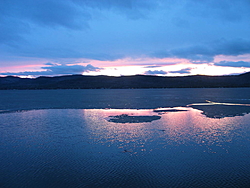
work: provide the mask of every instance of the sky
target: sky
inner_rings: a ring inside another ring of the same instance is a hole
[[[89,75],[110,75],[114,76],[142,74],[164,76],[176,76],[201,74],[206,75],[225,75],[238,74],[250,71],[250,0],[244,0],[138,0],[10,0],[0,0],[0,76],[6,76],[10,75],[24,77],[52,76],[78,74]]]

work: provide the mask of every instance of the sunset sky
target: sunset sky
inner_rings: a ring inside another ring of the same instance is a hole
[[[218,75],[238,74],[250,71],[250,0],[119,0],[0,0],[0,76],[14,75],[24,77],[52,76],[73,74],[96,75],[112,75],[116,76],[141,74],[167,76],[175,76],[195,74]]]

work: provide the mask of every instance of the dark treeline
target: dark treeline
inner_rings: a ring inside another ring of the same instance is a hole
[[[107,76],[94,76],[72,75],[67,76],[45,77],[40,77],[31,79],[29,78],[21,78],[12,76],[0,77],[0,89],[66,89],[96,89],[107,88],[112,89],[145,88],[205,88],[228,87],[250,87],[250,72],[245,74],[226,76],[210,76],[198,75],[178,77],[170,77],[154,76],[146,75],[124,76],[119,77]]]

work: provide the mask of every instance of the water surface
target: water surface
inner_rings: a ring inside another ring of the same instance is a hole
[[[250,183],[250,129],[249,125],[250,115],[219,118],[210,118],[203,115],[202,111],[189,107],[185,108],[181,107],[158,113],[151,109],[138,110],[124,109],[59,109],[37,110],[0,114],[1,122],[1,156],[0,167],[1,187],[247,187]],[[121,117],[125,114],[130,117],[150,117],[154,116],[161,117],[148,122],[141,121],[130,123],[121,121],[113,122],[109,120],[115,117]]]
[[[248,187],[250,183],[250,106],[250,89],[246,88],[230,89],[181,89],[113,90],[64,90],[0,91],[0,187],[20,188],[75,187],[164,187]],[[212,104],[205,100],[216,102]]]

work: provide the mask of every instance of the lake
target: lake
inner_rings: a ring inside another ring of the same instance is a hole
[[[250,187],[250,88],[228,88],[202,89],[170,89],[90,90],[0,90],[0,147],[1,151],[0,170],[0,187],[35,187],[39,188],[58,187],[169,187]]]

